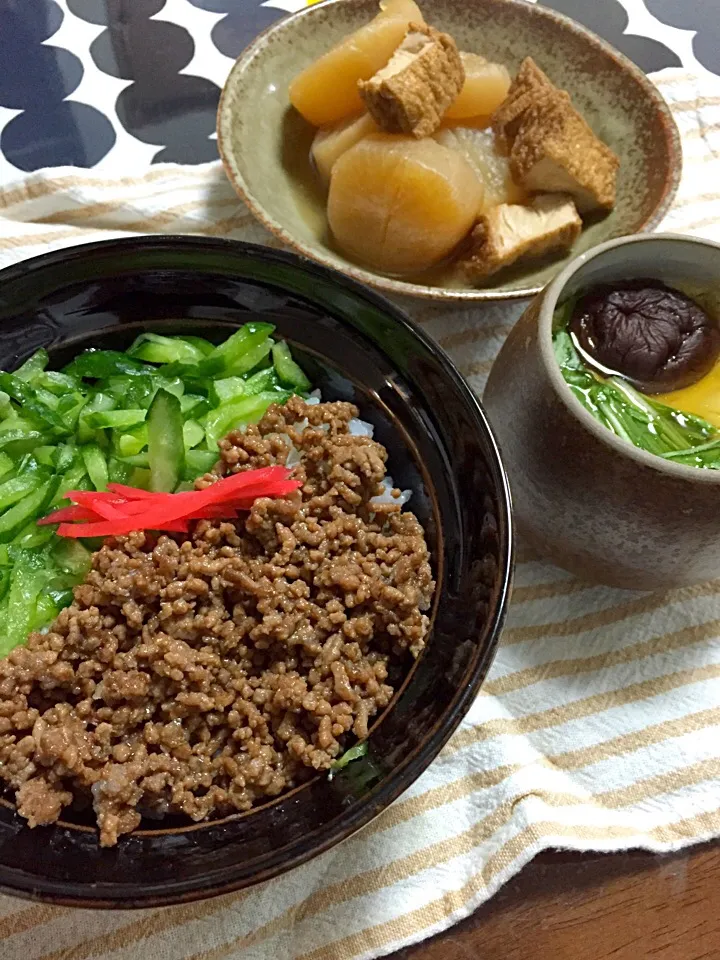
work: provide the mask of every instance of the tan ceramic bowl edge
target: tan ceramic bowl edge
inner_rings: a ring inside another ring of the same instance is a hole
[[[611,249],[632,244],[675,240],[715,247],[720,254],[720,243],[672,233],[658,233],[649,236],[643,235],[610,240],[579,256],[549,284],[541,294],[538,327],[538,344],[550,380],[553,384],[559,397],[578,420],[601,442],[620,454],[661,473],[699,483],[720,486],[720,471],[698,469],[661,458],[639,448],[620,438],[604,427],[593,417],[573,394],[563,377],[554,356],[552,344],[552,318],[560,297],[572,277],[589,262]]]
[[[495,432],[512,491],[516,528],[535,552],[586,580],[630,589],[658,589],[690,585],[720,576],[720,472],[673,463],[639,449],[603,428],[572,394],[556,363],[552,343],[552,316],[558,301],[594,284],[620,282],[624,278],[656,277],[669,283],[702,288],[720,305],[720,244],[681,235],[661,234],[612,240],[580,256],[538,295],[513,327],[492,366],[482,401]]]
[[[219,153],[228,176],[237,193],[260,223],[279,240],[299,253],[341,271],[355,279],[388,293],[444,302],[488,302],[529,298],[543,290],[544,283],[506,289],[460,288],[443,288],[386,277],[357,265],[334,253],[328,248],[319,252],[310,245],[297,239],[255,197],[237,163],[230,145],[229,131],[231,122],[229,103],[237,80],[247,66],[277,35],[302,18],[314,16],[319,9],[350,2],[354,0],[326,0],[321,4],[306,7],[271,25],[250,44],[237,59],[222,90],[217,113],[217,137]],[[663,188],[652,211],[629,232],[649,232],[656,228],[669,210],[678,188],[682,171],[682,151],[678,130],[668,105],[657,88],[639,67],[604,40],[566,16],[544,7],[528,4],[527,0],[491,0],[506,7],[515,7],[527,17],[529,6],[537,17],[558,25],[584,39],[590,47],[600,51],[624,70],[628,78],[650,102],[656,113],[658,130],[668,162]]]

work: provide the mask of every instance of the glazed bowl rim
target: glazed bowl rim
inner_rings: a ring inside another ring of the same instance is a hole
[[[704,246],[716,250],[720,267],[720,243],[702,238],[673,233],[658,233],[647,235],[642,234],[612,239],[594,247],[575,258],[539,295],[540,303],[538,318],[538,338],[541,356],[549,379],[557,395],[569,412],[596,439],[616,453],[677,480],[720,486],[720,472],[677,463],[646,451],[617,436],[593,417],[574,395],[562,375],[553,350],[552,335],[553,314],[560,299],[570,280],[591,261],[609,251],[619,247],[670,242],[680,242]],[[627,264],[632,265],[632,260],[628,257]]]
[[[314,253],[308,244],[298,239],[270,214],[255,196],[234,159],[230,135],[231,117],[225,103],[238,79],[257,56],[266,55],[268,46],[274,36],[293,29],[301,18],[317,16],[318,11],[342,4],[358,4],[366,0],[324,0],[324,2],[307,6],[274,22],[254,39],[241,53],[231,68],[222,89],[218,105],[216,126],[218,149],[225,173],[234,189],[258,222],[277,238],[298,253],[386,294],[402,295],[429,301],[477,303],[524,299],[535,296],[544,289],[542,283],[511,290],[488,290],[481,288],[445,288],[413,283],[380,274],[344,258],[341,266],[328,261],[325,254]],[[661,197],[652,213],[637,227],[637,232],[650,232],[661,222],[672,204],[681,180],[683,157],[679,132],[668,104],[657,87],[636,64],[606,41],[570,17],[526,0],[487,0],[498,5],[512,7],[561,25],[617,63],[653,104],[656,112],[665,122],[658,125],[666,142],[669,165]]]
[[[103,252],[126,251],[136,254],[145,250],[203,248],[208,251],[235,251],[237,256],[261,256],[265,261],[288,264],[302,273],[319,276],[357,299],[379,308],[394,325],[400,324],[437,359],[449,382],[465,401],[468,417],[474,422],[481,437],[488,467],[488,487],[496,501],[500,534],[495,598],[486,620],[486,643],[478,644],[462,684],[458,682],[441,716],[428,728],[422,743],[401,759],[355,810],[313,829],[310,835],[318,838],[309,850],[300,850],[296,842],[283,856],[281,861],[268,866],[260,876],[240,882],[232,877],[218,883],[189,881],[165,893],[154,890],[133,897],[108,890],[91,897],[77,882],[44,878],[31,887],[14,877],[9,868],[1,867],[2,892],[61,905],[95,908],[144,908],[178,904],[253,886],[309,861],[357,832],[383,811],[427,769],[467,713],[486,676],[495,655],[508,610],[513,570],[513,522],[509,482],[495,436],[481,403],[443,349],[405,311],[378,292],[331,267],[289,251],[231,239],[181,235],[147,235],[129,238],[110,239],[53,250],[0,269],[0,281],[26,280],[36,270],[94,258]],[[302,297],[293,287],[279,281],[279,287]],[[61,282],[61,287],[73,282],[90,283],[89,279]],[[385,355],[382,344],[373,340],[375,347]],[[388,358],[393,370],[398,367]]]

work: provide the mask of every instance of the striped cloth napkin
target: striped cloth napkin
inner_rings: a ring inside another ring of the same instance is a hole
[[[70,910],[0,897],[1,955],[32,960],[135,960],[149,955],[160,960],[351,960],[381,955],[441,931],[471,912],[544,848],[614,851],[632,846],[667,852],[720,834],[720,580],[662,593],[634,594],[589,585],[521,551],[509,620],[489,679],[460,728],[427,772],[395,803],[362,832],[301,868],[252,890],[180,907],[132,912]],[[0,265],[78,242],[150,232],[199,233],[273,243],[233,195],[217,162],[194,169],[159,164],[142,177],[109,181],[70,169],[39,173],[0,192]],[[720,82],[671,70],[654,77],[674,111],[685,145],[685,173],[677,201],[662,228],[720,239]],[[497,305],[467,309],[407,301],[402,304],[446,349],[479,393],[495,354],[523,305]]]

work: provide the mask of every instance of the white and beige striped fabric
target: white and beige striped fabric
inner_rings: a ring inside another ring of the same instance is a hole
[[[458,732],[420,780],[364,831],[305,866],[253,890],[181,907],[131,913],[75,911],[0,897],[0,956],[28,960],[135,960],[148,955],[161,960],[352,960],[380,955],[438,932],[470,913],[544,847],[610,851],[630,847],[670,850],[720,834],[720,580],[666,593],[634,594],[590,586],[521,552],[509,621],[490,677]],[[216,162],[196,169],[160,165],[139,179],[107,181],[71,169],[39,173],[0,192],[0,266],[72,243],[149,232],[199,233],[272,242],[238,203]],[[685,148],[685,176],[676,204],[663,227],[720,239],[720,82],[668,70],[655,78],[675,111]],[[470,311],[408,302],[403,304],[448,351],[479,392],[494,355],[521,307],[496,305]]]

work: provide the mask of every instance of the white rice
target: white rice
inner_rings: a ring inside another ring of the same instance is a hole
[[[375,497],[371,498],[370,503],[387,504],[398,504],[402,507],[409,501],[412,495],[412,491],[408,489],[401,491],[397,497],[392,494],[395,487],[392,477],[387,476],[382,482],[383,492]]]
[[[372,438],[374,434],[374,426],[370,423],[357,418],[354,418],[350,420],[348,425],[350,434],[354,436],[365,436]]]

